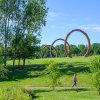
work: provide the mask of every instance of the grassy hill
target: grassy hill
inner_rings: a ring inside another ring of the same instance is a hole
[[[19,88],[24,88],[22,87],[29,89],[29,91],[32,91],[28,93],[31,95],[34,95],[35,92],[36,98],[35,100],[62,100],[60,99],[67,100],[99,100],[100,97],[97,92],[95,88],[93,87],[92,74],[88,65],[90,61],[93,57],[93,56],[90,57],[86,57],[88,58],[82,57],[64,58],[55,58],[37,59],[27,59],[26,61],[26,65],[24,69],[16,69],[14,73],[12,72],[9,73],[9,78],[4,81],[1,81],[0,83],[0,87],[1,91],[3,91],[2,89],[10,87],[10,90],[12,87]],[[49,86],[50,82],[50,81],[47,76],[45,76],[44,77],[43,72],[45,69],[46,63],[47,63],[52,60],[53,60],[58,63],[58,66],[62,72],[62,76],[60,78],[60,83],[61,84],[57,85],[63,88],[59,88],[55,90],[57,91],[53,91],[49,88],[40,88],[42,85],[42,87]],[[76,73],[77,73],[78,84],[77,84],[79,88],[77,90],[75,89],[67,89],[63,87],[71,87],[72,87],[73,83],[73,74]],[[10,60],[6,63],[11,66],[12,66],[12,61]],[[18,60],[16,60],[16,67],[18,63]],[[6,93],[7,95],[9,91],[6,91]],[[34,86],[36,87],[38,88],[34,88]],[[21,62],[22,64],[22,61]]]
[[[17,69],[16,70],[14,73],[10,73],[9,75],[9,79],[5,81],[0,82],[0,86],[14,86],[12,85],[21,86],[25,85],[38,86],[47,86],[49,85],[49,81],[47,77],[42,75],[43,70],[44,72],[45,66],[45,65],[48,61],[53,60],[56,62],[58,62],[61,70],[63,73],[63,74],[60,79],[60,84],[61,82],[60,86],[72,86],[73,82],[73,74],[74,72],[77,73],[78,83],[79,86],[85,86],[83,87],[92,86],[92,84],[90,83],[92,83],[90,70],[88,66],[87,66],[89,62],[92,58],[93,56],[89,57],[86,57],[88,58],[82,57],[65,58],[54,58],[38,59],[28,59],[26,60],[26,64],[25,69],[21,70]],[[7,65],[12,65],[12,61],[11,60],[7,62],[9,64]],[[16,66],[18,61],[16,59]]]
[[[88,63],[93,57],[94,56],[85,57],[81,56],[77,56],[72,58],[67,57],[59,58],[49,58],[35,59],[27,59],[26,61],[26,65],[39,64],[43,64],[47,61],[54,60],[55,62],[62,63],[66,62],[69,63],[79,62],[83,63],[81,62],[86,63]],[[7,63],[8,65],[12,65],[12,61],[10,59]],[[18,60],[16,60],[16,64],[18,64]],[[22,64],[22,61],[21,62]]]

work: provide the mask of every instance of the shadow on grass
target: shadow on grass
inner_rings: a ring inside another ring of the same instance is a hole
[[[39,98],[39,96],[37,96],[35,92],[33,91],[35,90],[26,90],[23,92],[29,94],[29,96],[33,99],[31,100],[36,100],[34,99]]]
[[[71,89],[54,89],[56,90],[48,89],[49,90],[45,89],[40,89],[34,90],[34,92],[35,94],[45,92],[54,92],[52,91],[59,92],[68,92],[73,91],[80,92],[85,91],[89,91],[89,89],[87,88],[75,88],[77,89],[73,88],[69,88]]]
[[[91,72],[89,66],[88,68],[84,62],[75,62],[73,63],[59,63],[60,69],[62,74],[66,74],[70,75],[74,73],[81,73],[85,72],[90,73]]]
[[[35,78],[40,76],[43,74],[41,74],[45,69],[45,65],[41,64],[36,64],[32,65],[26,65],[24,69],[20,68],[22,67],[21,65],[19,69],[18,66],[15,66],[15,68],[16,68],[14,72],[12,72],[12,66],[9,66],[9,70],[10,70],[8,74],[8,79],[6,79],[0,80],[0,82],[5,81],[17,81],[21,79],[31,78]]]
[[[78,92],[89,91],[89,89],[85,88],[79,88],[75,89],[71,88],[69,89],[60,89],[58,90],[54,89],[56,90],[47,89],[49,90],[45,89],[39,89],[28,91],[28,93],[32,98],[32,100],[37,99],[35,98],[40,98],[41,96],[36,95],[39,93],[42,93],[49,92],[47,93],[51,92],[55,92],[53,91],[58,92],[68,92],[73,91],[71,92],[75,91]]]
[[[0,80],[0,82],[3,81],[17,81],[22,79],[31,78],[35,78],[39,77],[43,75],[43,71],[45,70],[46,66],[45,64],[35,64],[33,65],[26,65],[24,69],[21,68],[24,66],[17,67],[19,66],[15,66],[15,70],[16,68],[15,72],[12,72],[12,66],[9,66],[9,69],[10,71],[8,75],[8,79]],[[67,74],[68,75],[72,75],[74,73],[81,73],[86,72],[90,73],[90,68],[86,66],[87,65],[83,62],[74,62],[72,63],[60,63],[58,64],[62,75]]]
[[[71,88],[69,89],[63,89],[57,90],[57,92],[68,91],[75,91],[80,92],[85,91],[89,91],[89,89],[87,88]]]
[[[37,89],[39,90],[34,90],[35,93],[47,92],[52,92],[54,90],[50,90],[42,89]]]

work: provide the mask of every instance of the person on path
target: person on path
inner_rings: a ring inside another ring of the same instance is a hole
[[[77,85],[77,79],[76,74],[74,74],[73,81],[74,83],[72,87],[76,87]]]

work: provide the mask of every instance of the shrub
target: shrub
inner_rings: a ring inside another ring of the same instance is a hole
[[[8,69],[4,67],[3,63],[3,59],[1,55],[0,56],[0,80],[3,79],[7,78]]]
[[[95,73],[94,76],[94,84],[98,91],[98,92],[100,96],[100,71],[99,71]]]
[[[49,63],[45,71],[47,74],[50,81],[50,84],[53,89],[54,90],[55,90],[55,86],[59,83],[58,80],[59,79],[61,74],[58,64],[53,61],[49,62]]]
[[[97,89],[99,93],[100,96],[100,55],[99,57],[95,57],[91,60],[90,64],[90,68],[93,74],[93,77],[94,85]]]
[[[0,89],[0,100],[31,100],[31,96],[30,98],[29,94],[23,92],[22,89],[18,88],[2,88],[4,89]]]
[[[5,69],[3,65],[0,65],[0,80],[3,80],[7,78],[8,69],[6,67]]]
[[[92,60],[91,58],[90,67],[90,68],[92,72],[96,72],[100,70],[100,56],[96,57],[95,56]]]

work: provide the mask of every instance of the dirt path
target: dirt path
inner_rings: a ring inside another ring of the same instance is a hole
[[[59,86],[54,88],[59,89],[89,89],[93,87],[63,87]],[[37,86],[39,87],[35,86],[37,87],[33,86],[25,86],[26,89],[49,89],[51,87],[47,86]]]

